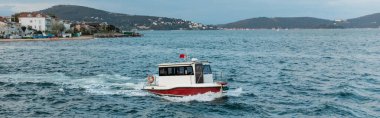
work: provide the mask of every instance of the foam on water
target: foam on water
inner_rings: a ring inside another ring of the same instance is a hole
[[[87,77],[81,78],[73,78],[65,75],[61,73],[54,73],[50,74],[20,74],[4,75],[0,75],[0,78],[8,78],[7,82],[13,83],[28,82],[33,82],[38,83],[45,82],[59,84],[63,86],[58,90],[64,93],[64,88],[84,88],[87,92],[92,94],[107,95],[112,94],[132,96],[145,96],[150,94],[140,90],[144,87],[144,82],[131,82],[131,77],[122,76],[118,74],[111,75],[107,74],[101,74],[94,76]]]
[[[243,89],[240,87],[241,88],[237,88],[232,90],[228,90],[226,94],[227,96],[231,96],[238,97],[243,93]]]
[[[128,81],[132,78],[118,75],[97,75],[97,76],[86,78],[78,79],[74,81],[80,87],[81,87],[85,88],[87,92],[95,94],[99,94],[103,95],[110,94],[124,95],[131,96],[145,96],[149,95],[148,93],[141,90],[144,86],[144,82],[134,82]]]
[[[196,101],[203,102],[212,101],[218,98],[224,97],[223,96],[223,94],[210,92],[206,92],[208,93],[195,95],[191,96],[179,97],[163,96],[160,96],[163,98],[170,101],[175,102],[185,102]]]
[[[84,88],[86,92],[93,94],[104,95],[113,95],[113,94],[117,95],[138,96],[146,96],[151,94],[141,90],[144,86],[144,82],[130,82],[131,78],[126,76],[122,76],[118,74],[112,74],[114,75],[106,74],[101,74],[94,76],[79,78],[73,78],[65,75],[61,73],[53,73],[49,74],[20,74],[4,75],[0,75],[0,78],[10,78],[7,80],[13,83],[28,82],[46,82],[60,84],[63,86],[58,90],[64,93],[64,87],[69,88]],[[212,101],[223,96],[232,96],[236,97],[240,96],[243,92],[243,88],[236,88],[238,89],[228,90],[227,93],[222,94],[212,93],[207,93],[198,95],[182,97],[170,97],[166,96],[162,98],[175,102],[179,102],[200,101],[202,102],[207,101]]]
[[[78,86],[79,87],[85,88],[87,92],[95,94],[115,94],[133,96],[143,96],[147,95],[145,92],[141,91],[142,88],[144,84],[143,82],[132,82],[128,81],[132,78],[118,75],[107,75],[101,74],[103,75],[100,75],[89,77],[78,79],[73,80],[71,83]]]

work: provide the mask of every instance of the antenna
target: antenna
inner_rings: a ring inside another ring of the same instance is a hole
[[[188,54],[189,56],[187,49],[185,49],[185,52],[187,56],[186,55],[185,61],[188,61],[188,56],[189,58]]]

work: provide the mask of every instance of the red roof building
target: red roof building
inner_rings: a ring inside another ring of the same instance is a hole
[[[20,12],[18,16],[19,18],[26,17],[45,17],[46,19],[47,15],[41,13],[33,12],[21,12],[21,14]]]
[[[51,25],[51,21],[52,19],[47,15],[42,13],[34,12],[22,12],[17,15],[19,23],[23,26],[30,27],[33,29],[40,31],[44,31],[49,30]]]

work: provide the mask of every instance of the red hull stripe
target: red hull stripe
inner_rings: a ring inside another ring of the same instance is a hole
[[[176,88],[165,90],[146,89],[146,90],[155,94],[161,95],[165,95],[182,96],[188,96],[192,95],[203,94],[209,92],[217,93],[222,91],[221,87],[180,87]]]

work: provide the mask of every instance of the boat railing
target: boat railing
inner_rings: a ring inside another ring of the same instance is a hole
[[[223,72],[213,72],[214,81],[215,80],[223,80]]]

